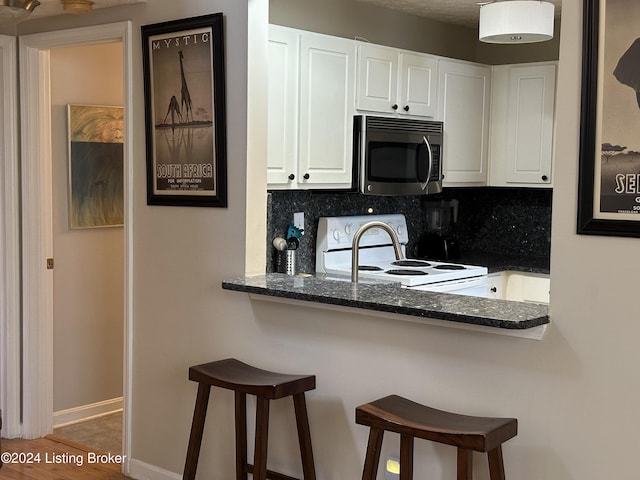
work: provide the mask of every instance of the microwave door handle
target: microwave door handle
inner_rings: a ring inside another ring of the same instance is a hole
[[[423,185],[421,187],[422,191],[426,189],[430,179],[431,178],[433,162],[433,154],[430,143],[429,142],[426,136],[423,136],[423,140],[428,152],[428,158],[429,160],[428,165],[428,169],[425,181]]]

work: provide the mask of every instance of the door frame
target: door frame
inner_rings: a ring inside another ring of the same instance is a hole
[[[21,371],[20,366],[21,344],[20,321],[20,230],[18,136],[17,120],[18,116],[17,87],[17,42],[15,37],[0,35],[0,58],[2,62],[2,77],[0,81],[3,108],[1,126],[3,145],[1,155],[0,173],[2,192],[0,196],[0,217],[2,234],[0,238],[0,273],[2,281],[0,292],[0,407],[3,413],[3,422],[2,435],[7,438],[15,438],[21,436]]]
[[[124,409],[123,452],[130,458],[130,427],[132,366],[133,270],[133,233],[132,229],[133,207],[133,133],[132,26],[130,21],[20,36],[19,53],[21,86],[20,99],[21,123],[22,195],[23,346],[23,438],[37,438],[53,432],[53,273],[46,266],[47,258],[53,258],[50,84],[50,50],[56,48],[121,42],[123,47],[123,78],[125,130],[124,155],[124,238],[125,244],[124,291]]]

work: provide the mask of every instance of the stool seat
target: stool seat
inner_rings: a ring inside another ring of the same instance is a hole
[[[492,450],[509,439],[517,435],[517,420],[512,418],[477,417],[452,413],[425,406],[396,395],[391,395],[356,408],[356,423],[370,426],[374,425],[384,430],[391,431],[401,434],[406,434],[419,438],[481,452]]]
[[[235,412],[236,480],[247,480],[250,473],[254,480],[297,480],[292,477],[267,469],[267,451],[270,401],[286,397],[292,397],[298,434],[304,480],[316,480],[305,395],[306,391],[314,389],[316,384],[315,375],[297,375],[272,372],[253,367],[234,358],[229,358],[221,360],[189,367],[189,379],[199,384],[182,480],[195,480],[211,387],[214,386],[234,391]],[[247,461],[247,437],[246,398],[248,394],[256,396],[256,423],[254,457],[253,465]]]
[[[316,384],[315,375],[297,375],[277,373],[259,369],[232,358],[221,360],[195,366],[189,367],[189,379],[196,382],[263,397],[270,399],[277,399],[315,389]]]
[[[472,451],[486,452],[488,456],[490,476],[490,480],[505,480],[502,452],[502,443],[517,435],[517,419],[511,418],[481,417],[457,414],[436,409],[414,402],[397,395],[391,395],[360,406],[356,408],[356,423],[370,427],[369,438],[362,480],[375,480],[378,467],[384,432],[388,431],[400,434],[400,480],[411,480],[413,476],[413,463],[414,437],[457,447],[457,480],[472,480]]]

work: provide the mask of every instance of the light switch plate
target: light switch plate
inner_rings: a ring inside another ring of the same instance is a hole
[[[303,232],[304,230],[304,212],[295,212],[294,215],[293,223],[296,228]]]

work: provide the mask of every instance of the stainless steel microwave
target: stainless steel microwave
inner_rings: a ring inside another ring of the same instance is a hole
[[[413,195],[434,194],[442,191],[443,167],[442,160],[443,122],[433,121],[362,115],[355,115],[354,120],[354,165],[358,170],[359,191],[365,194],[378,195]]]

